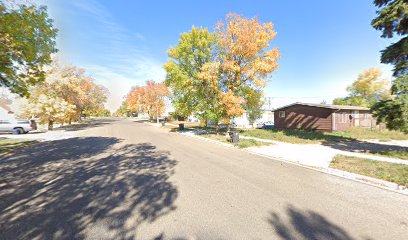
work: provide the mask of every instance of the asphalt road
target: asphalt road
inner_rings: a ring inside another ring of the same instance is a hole
[[[77,129],[81,136],[74,138],[42,143],[11,157],[0,161],[0,239],[219,239],[408,239],[408,197],[403,195],[258,156],[246,152],[171,132],[155,127],[126,120],[100,121]]]

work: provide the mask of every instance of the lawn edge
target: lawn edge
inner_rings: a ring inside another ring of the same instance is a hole
[[[12,156],[25,150],[34,146],[35,145],[40,143],[42,141],[35,141],[35,139],[32,143],[24,146],[13,149],[7,152],[0,155],[0,161],[1,161]]]

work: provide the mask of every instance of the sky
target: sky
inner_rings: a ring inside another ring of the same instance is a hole
[[[224,20],[227,13],[237,13],[247,18],[258,17],[261,22],[273,22],[277,35],[271,43],[272,48],[277,46],[282,57],[279,62],[280,66],[273,74],[265,89],[265,95],[271,98],[272,106],[276,107],[298,101],[307,102],[331,102],[333,98],[346,96],[345,90],[357,77],[360,72],[371,67],[379,67],[383,72],[385,77],[391,78],[391,67],[380,63],[380,51],[394,40],[380,38],[381,32],[372,28],[370,22],[376,15],[376,9],[371,0],[349,0],[337,1],[333,0],[285,1],[274,0],[240,1],[177,1],[91,0],[38,0],[37,2],[48,6],[50,15],[59,31],[57,42],[59,50],[59,58],[66,62],[85,68],[88,74],[92,75],[97,83],[102,84],[110,90],[110,96],[106,106],[111,110],[117,109],[132,85],[143,85],[146,80],[164,81],[165,73],[162,65],[169,60],[166,51],[177,44],[180,34],[189,31],[192,26],[203,27],[213,30],[217,22]]]

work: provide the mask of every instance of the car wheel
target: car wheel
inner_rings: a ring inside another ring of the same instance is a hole
[[[25,131],[21,128],[16,128],[15,130],[15,134],[23,134],[24,132]]]

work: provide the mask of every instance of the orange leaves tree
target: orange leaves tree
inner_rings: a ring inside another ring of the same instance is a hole
[[[219,22],[215,30],[217,38],[217,50],[213,61],[206,63],[202,68],[199,76],[202,80],[212,82],[211,86],[217,88],[220,101],[219,105],[221,114],[220,117],[225,119],[228,124],[231,118],[242,115],[245,110],[252,111],[251,107],[259,108],[262,95],[262,90],[265,86],[271,75],[278,67],[278,60],[280,56],[277,48],[271,48],[270,43],[276,36],[272,23],[260,23],[257,18],[249,19],[243,17],[236,14],[228,14],[225,23]],[[259,104],[247,104],[256,102]]]
[[[146,81],[146,86],[137,86],[133,87],[127,95],[126,98],[128,109],[129,110],[145,113],[147,113],[151,118],[156,117],[157,123],[159,123],[159,116],[164,113],[165,109],[165,99],[169,94],[167,87],[162,83],[157,83],[152,80]]]

